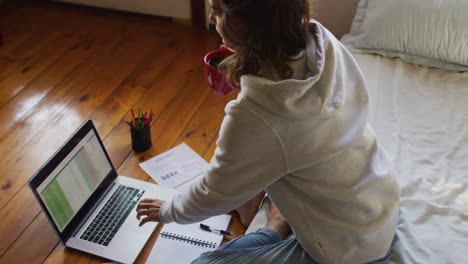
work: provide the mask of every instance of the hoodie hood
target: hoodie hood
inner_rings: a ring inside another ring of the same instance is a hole
[[[329,38],[329,32],[316,21],[311,20],[309,30],[306,47],[303,58],[295,61],[291,61],[290,65],[293,70],[293,78],[276,81],[274,78],[262,77],[254,75],[245,75],[241,77],[241,96],[246,96],[257,104],[281,116],[296,118],[318,114],[322,115],[327,112],[336,110],[342,103],[340,92],[334,88],[334,81],[335,69],[333,69],[330,76],[330,69],[327,69],[327,80],[321,80],[325,67],[325,63],[334,65],[333,61],[335,56],[334,46],[339,44],[329,44],[334,40],[338,42],[334,37]],[[330,57],[325,58],[326,55]]]

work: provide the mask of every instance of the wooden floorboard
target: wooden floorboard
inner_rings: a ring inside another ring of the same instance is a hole
[[[146,181],[153,181],[137,164],[184,142],[207,160],[213,155],[220,124],[224,115],[225,104],[237,95],[218,96],[210,92],[202,66],[202,56],[219,45],[219,38],[212,32],[199,32],[188,27],[169,23],[159,18],[44,1],[8,1],[0,10],[0,27],[4,35],[5,44],[0,49],[0,138],[0,149],[4,154],[0,162],[0,263],[100,263],[106,260],[65,248],[58,240],[27,185],[27,181],[40,167],[86,119],[92,119],[116,168],[120,174]],[[140,107],[155,112],[155,120],[151,130],[154,147],[143,153],[134,153],[131,148],[129,129],[125,121],[130,119],[130,109]],[[136,262],[141,263],[145,261],[158,235],[156,231]],[[236,235],[244,231],[236,219],[230,226]]]
[[[72,44],[69,48],[57,61],[47,68],[36,78],[30,82],[14,97],[5,104],[0,107],[0,123],[6,124],[0,128],[0,136],[4,136],[6,131],[11,125],[20,120],[30,112],[37,110],[36,107],[50,92],[60,89],[55,89],[62,81],[84,67],[92,65],[99,61],[94,60],[106,49],[108,48],[110,43],[115,43],[116,40],[111,38],[118,28],[117,22],[111,23],[110,19],[102,18],[97,18],[92,20],[88,20],[91,26],[97,23],[101,25],[90,33],[82,32],[78,35],[76,42]],[[63,45],[63,43],[59,43],[56,45]],[[44,99],[43,103],[48,104]]]
[[[47,26],[54,26],[47,20],[41,23],[36,23],[37,19],[35,16],[39,13],[43,14],[44,17],[52,14],[55,10],[48,10],[44,5],[35,5],[32,3],[22,6],[18,6],[15,2],[15,7],[9,9],[6,4],[2,5],[0,11],[3,15],[0,18],[0,27],[2,31],[4,39],[4,44],[0,52],[0,56],[3,56],[9,53],[15,48],[29,39],[39,32],[46,32]],[[16,22],[21,20],[21,23]]]
[[[75,19],[67,12],[59,12],[56,14],[50,11],[50,15],[40,19],[49,25],[34,32],[33,36],[12,51],[8,52],[7,58],[4,64],[0,66],[3,70],[0,74],[0,85],[2,89],[0,92],[0,106],[2,106],[23,89],[29,82],[35,78],[45,69],[51,65],[78,41],[80,36],[79,31],[86,30],[86,27],[92,25],[86,21],[80,22]]]

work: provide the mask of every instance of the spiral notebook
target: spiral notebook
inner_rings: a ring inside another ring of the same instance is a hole
[[[208,251],[212,251],[218,248],[224,236],[218,234],[205,231],[200,228],[200,223],[197,223],[186,225],[172,223],[164,225],[148,258],[146,263],[157,264],[165,264],[169,263],[174,264],[189,264],[203,253]],[[231,217],[230,215],[218,215],[205,220],[201,222],[202,223],[216,229],[226,230],[229,224]]]

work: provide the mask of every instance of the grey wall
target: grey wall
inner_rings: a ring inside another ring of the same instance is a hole
[[[312,7],[314,14],[313,18],[319,21],[333,33],[336,37],[341,38],[342,35],[349,32],[352,20],[355,14],[356,10],[359,0],[313,0],[314,6]]]

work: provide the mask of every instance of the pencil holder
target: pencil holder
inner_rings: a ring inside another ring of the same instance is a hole
[[[152,147],[151,134],[150,128],[149,124],[144,126],[140,128],[137,128],[133,126],[130,127],[131,136],[132,144],[132,149],[136,152],[143,152],[151,148]]]

